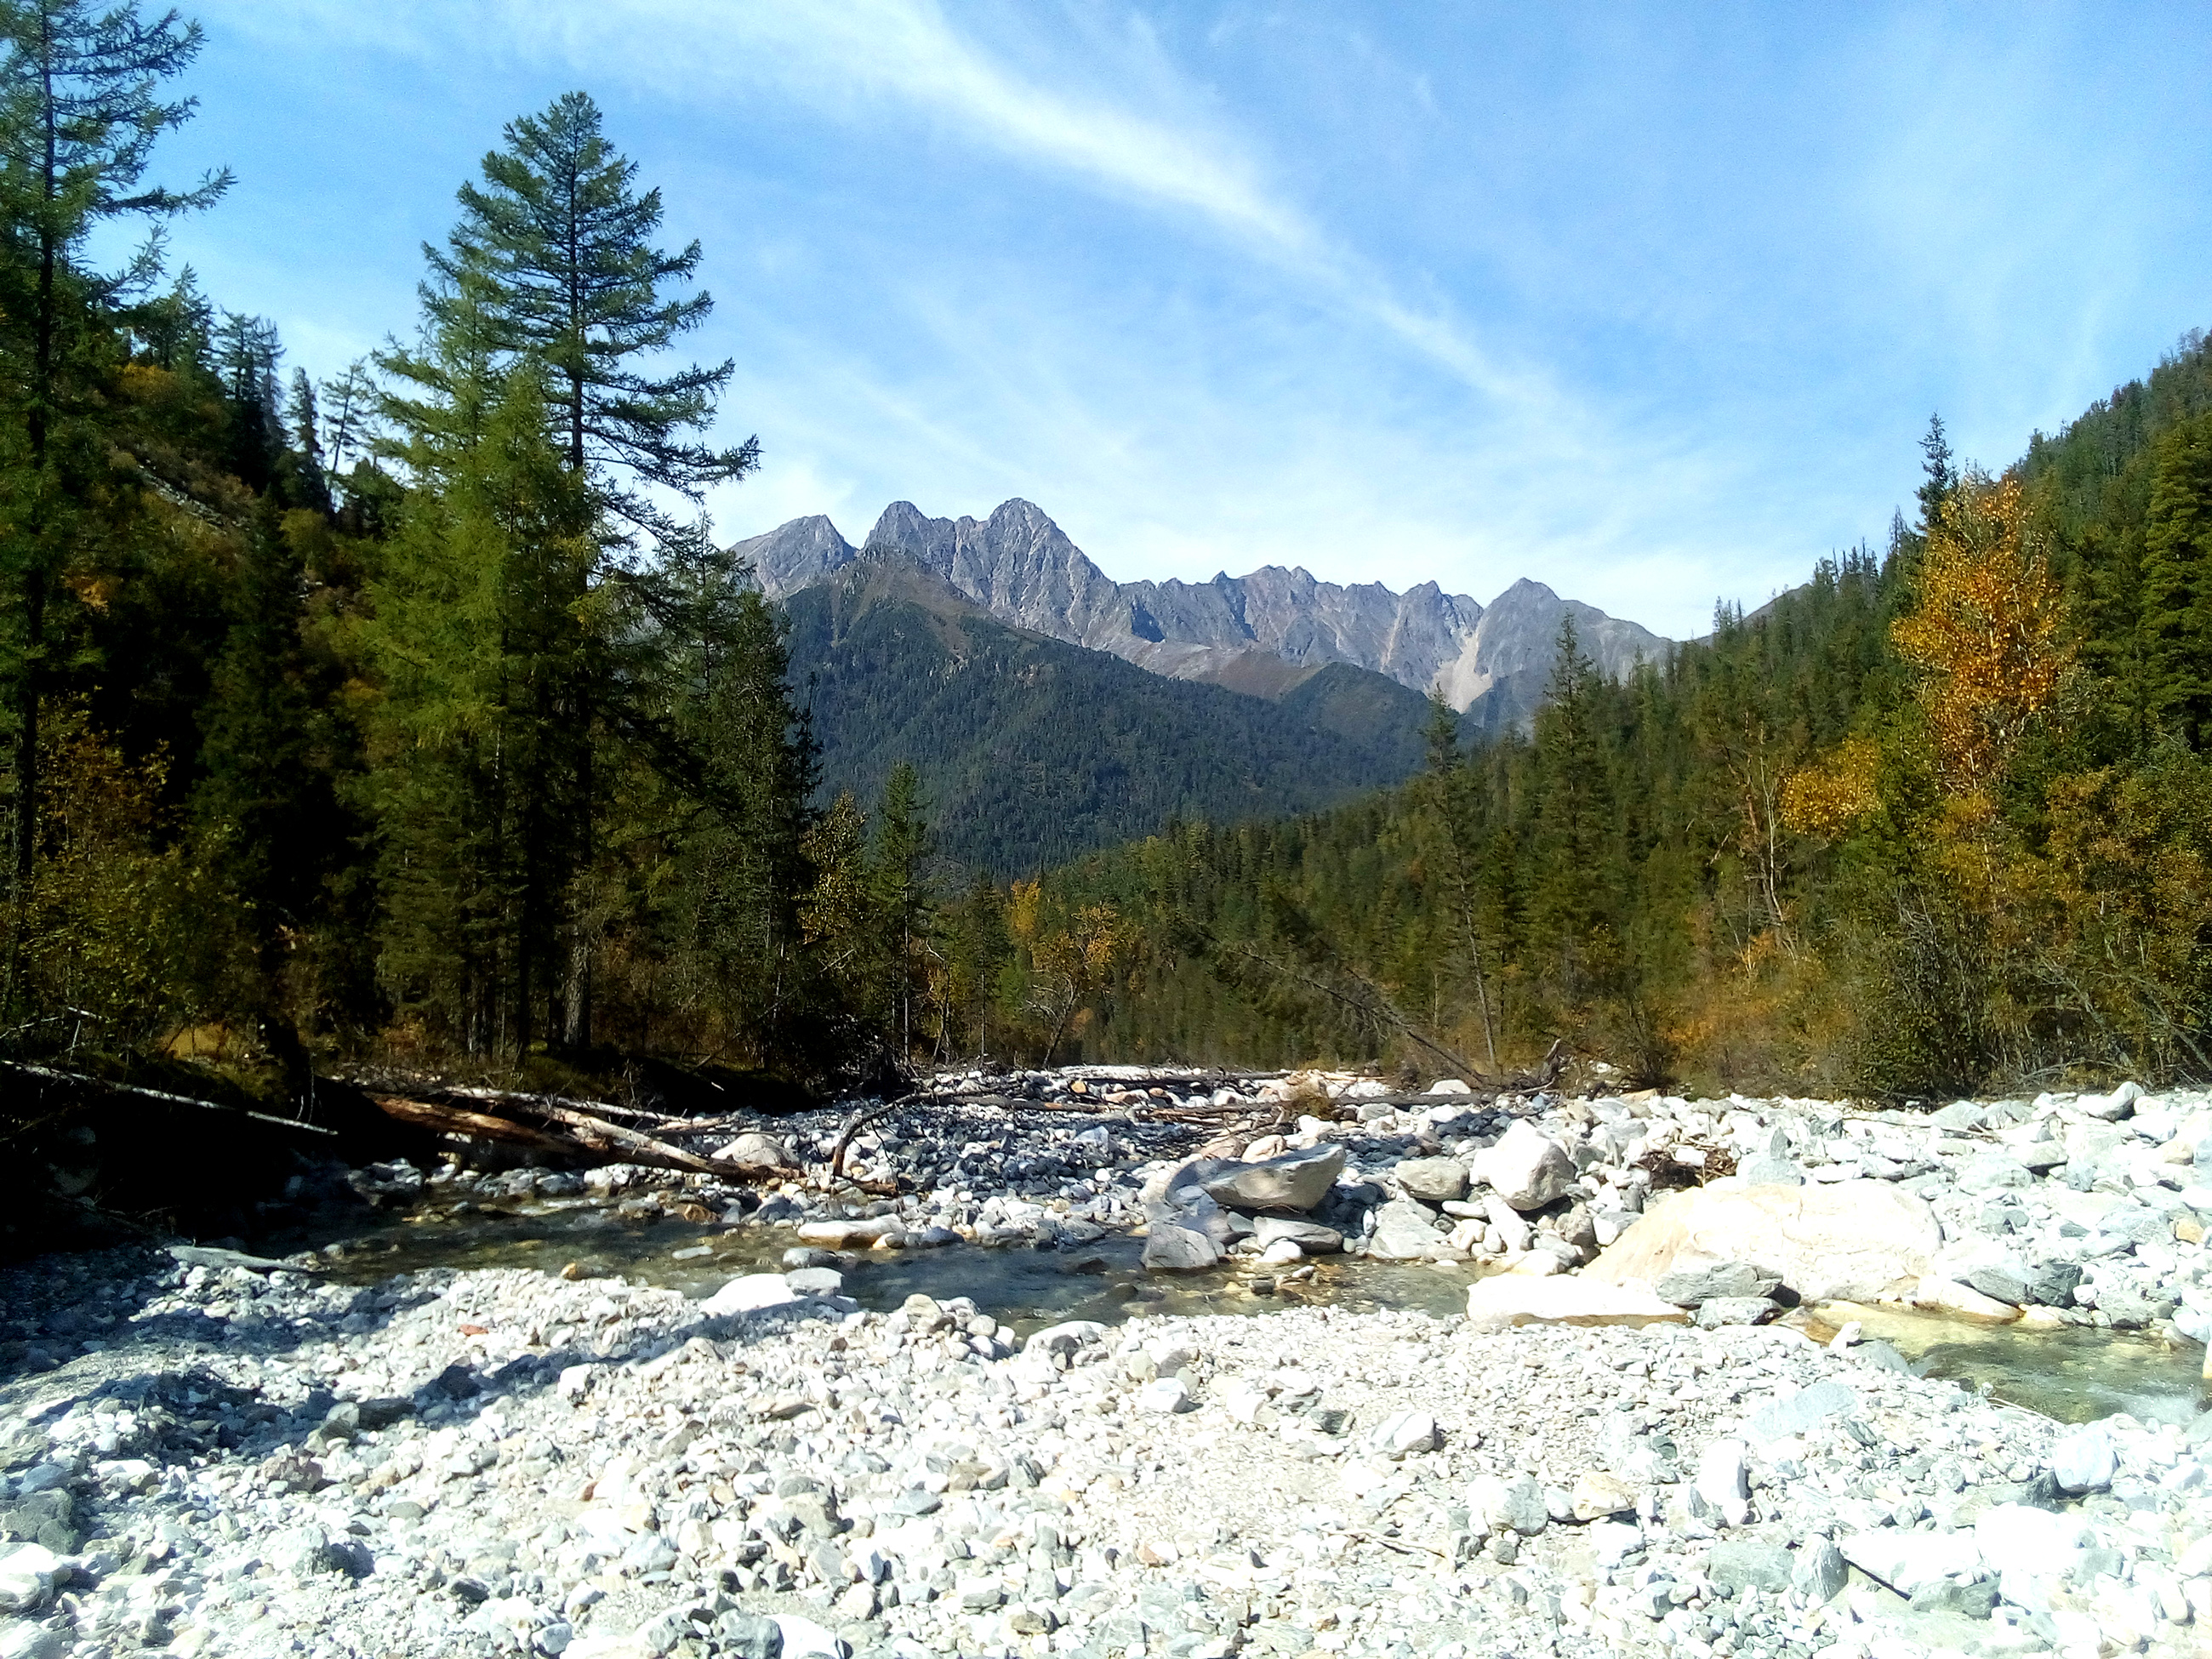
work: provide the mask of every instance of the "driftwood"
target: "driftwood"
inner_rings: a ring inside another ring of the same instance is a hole
[[[589,1162],[619,1162],[714,1176],[726,1182],[751,1183],[779,1178],[781,1170],[713,1160],[638,1130],[548,1098],[508,1091],[471,1090],[464,1097],[489,1104],[495,1102],[536,1121],[521,1123],[512,1117],[469,1110],[447,1103],[389,1096],[371,1097],[382,1110],[398,1121],[443,1133],[490,1140]],[[714,1127],[685,1122],[690,1129]]]
[[[570,1155],[577,1149],[571,1141],[549,1135],[505,1118],[399,1097],[372,1096],[371,1100],[381,1111],[396,1121],[434,1132],[491,1140],[537,1151]]]
[[[234,1104],[62,1071],[33,1064],[11,1062],[0,1065],[0,1070],[60,1086],[65,1090],[80,1090],[123,1096],[162,1103],[233,1114],[288,1130],[331,1137],[337,1132],[331,1127]]]
[[[861,1109],[851,1115],[842,1127],[832,1151],[827,1180],[833,1184],[842,1178],[842,1163],[854,1137],[866,1125],[881,1120],[900,1109],[933,1097],[919,1094],[912,1094]],[[872,1191],[887,1186],[896,1194],[896,1182],[855,1182],[865,1189]]]
[[[576,1139],[592,1150],[619,1152],[623,1161],[724,1176],[734,1173],[734,1166],[712,1161],[646,1134],[568,1107],[521,1097],[516,1103],[520,1109],[573,1132]]]

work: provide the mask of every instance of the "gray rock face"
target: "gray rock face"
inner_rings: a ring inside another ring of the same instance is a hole
[[[1764,1443],[1806,1432],[1830,1419],[1856,1410],[1859,1401],[1854,1391],[1839,1382],[1822,1382],[1781,1398],[1753,1416],[1750,1425],[1753,1436]]]
[[[2031,1265],[2008,1261],[1973,1268],[1965,1275],[1965,1282],[1983,1294],[2015,1305],[2072,1306],[2074,1289],[2081,1282],[2082,1270],[2076,1263],[2053,1261]]]
[[[1407,1195],[1431,1203],[1455,1201],[1464,1197],[1469,1185],[1467,1168],[1456,1159],[1439,1157],[1403,1160],[1393,1170],[1400,1186]]]
[[[2034,1176],[2020,1160],[2003,1153],[1988,1153],[1968,1158],[1957,1173],[1957,1184],[1962,1191],[1972,1193],[2033,1185]]]
[[[2051,1449],[2050,1468],[2062,1491],[2075,1494],[2101,1490],[2110,1486],[2118,1470],[2116,1454],[2109,1432],[2100,1424],[2092,1424],[2060,1440]]]
[[[1220,1259],[1221,1250],[1205,1232],[1184,1226],[1164,1222],[1149,1226],[1142,1255],[1142,1266],[1155,1271],[1197,1271],[1213,1267]]]
[[[1623,678],[1638,659],[1660,660],[1669,641],[1527,580],[1514,584],[1488,611],[1470,596],[1445,594],[1431,581],[1398,594],[1378,584],[1344,586],[1319,580],[1303,569],[1267,566],[1238,579],[1222,574],[1207,582],[1114,582],[1036,506],[1016,498],[983,518],[930,519],[908,501],[890,504],[856,550],[825,517],[800,518],[731,549],[752,564],[764,593],[779,599],[817,583],[863,556],[903,557],[922,566],[1003,620],[1056,639],[1111,653],[1169,678],[1227,677],[1248,658],[1308,669],[1339,661],[1381,673],[1419,691],[1437,687],[1459,711],[1485,699],[1492,726],[1515,723],[1533,713],[1550,672],[1562,617],[1572,615],[1583,647],[1609,677]]]
[[[1738,1175],[1747,1185],[1802,1186],[1804,1182],[1803,1170],[1797,1164],[1785,1158],[1762,1155],[1747,1160],[1739,1168]]]
[[[1345,1165],[1344,1147],[1326,1142],[1312,1148],[1293,1151],[1255,1164],[1228,1159],[1203,1161],[1191,1166],[1185,1177],[1218,1202],[1243,1209],[1305,1212],[1320,1203]]]
[[[1652,1287],[1664,1300],[1694,1308],[1714,1297],[1767,1297],[1782,1283],[1781,1275],[1747,1262],[1735,1261],[1708,1266],[1679,1267],[1662,1275]]]

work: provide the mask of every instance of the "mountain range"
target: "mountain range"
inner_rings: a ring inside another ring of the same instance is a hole
[[[1553,667],[1562,617],[1571,617],[1583,648],[1607,676],[1622,678],[1638,659],[1659,659],[1671,641],[1528,579],[1516,582],[1487,606],[1426,581],[1399,594],[1379,584],[1341,585],[1319,580],[1302,568],[1267,566],[1240,578],[1220,574],[1206,583],[1114,581],[1042,509],[1014,498],[981,520],[930,518],[906,501],[890,505],[857,549],[822,514],[801,518],[735,545],[769,597],[782,600],[826,580],[864,558],[899,558],[933,574],[951,589],[1000,621],[1060,641],[1110,653],[1166,678],[1213,683],[1250,696],[1278,700],[1329,663],[1377,673],[1419,694],[1437,691],[1478,730],[1526,724]]]
[[[1223,685],[1170,679],[1105,653],[1006,624],[909,558],[878,553],[854,560],[785,598],[792,676],[822,746],[823,792],[874,802],[894,765],[908,761],[920,772],[936,848],[954,865],[1007,877],[1028,874],[1154,832],[1176,817],[1224,824],[1316,811],[1398,783],[1420,768],[1428,705],[1422,696],[1386,678],[1338,662],[1322,665],[1272,697],[1243,695]]]

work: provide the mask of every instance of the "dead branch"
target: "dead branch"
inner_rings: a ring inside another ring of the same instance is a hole
[[[842,1164],[852,1140],[863,1127],[888,1116],[898,1109],[921,1101],[926,1097],[917,1092],[859,1109],[848,1117],[834,1145],[827,1179],[833,1183],[842,1177]]]

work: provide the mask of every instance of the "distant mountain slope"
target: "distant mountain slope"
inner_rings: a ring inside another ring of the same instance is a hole
[[[1114,582],[1036,505],[1012,499],[983,519],[929,519],[909,502],[893,502],[855,550],[824,516],[796,520],[734,549],[753,562],[765,591],[780,600],[817,584],[867,553],[900,556],[939,575],[954,589],[1003,621],[1067,642],[1105,651],[1170,678],[1208,680],[1272,697],[1300,682],[1295,671],[1336,662],[1378,673],[1419,694],[1435,687],[1462,712],[1480,704],[1477,720],[1490,727],[1523,720],[1534,710],[1553,659],[1562,615],[1573,615],[1585,649],[1609,677],[1621,678],[1639,657],[1656,660],[1670,647],[1666,639],[1527,580],[1516,583],[1489,608],[1425,582],[1401,595],[1378,584],[1345,586],[1319,581],[1303,569],[1266,567],[1240,579],[1220,574],[1209,582]]]
[[[1115,657],[1006,626],[931,573],[896,556],[866,557],[786,597],[793,680],[810,707],[824,752],[825,793],[848,789],[869,803],[901,759],[921,771],[941,851],[956,862],[1005,876],[1026,873],[1148,834],[1177,815],[1222,823],[1310,811],[1403,780],[1420,765],[1426,699],[1385,678],[1337,663],[1304,675],[1278,704],[1212,684],[1162,678]]]

